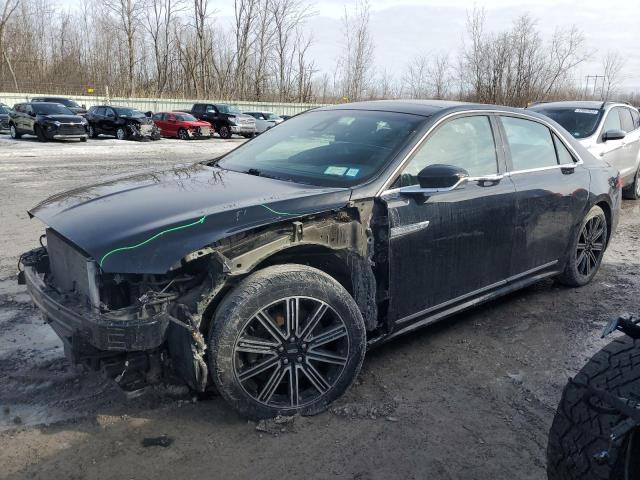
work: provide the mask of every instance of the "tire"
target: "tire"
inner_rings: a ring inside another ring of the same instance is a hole
[[[232,137],[232,133],[229,127],[225,125],[222,125],[219,130],[219,134],[221,138],[225,139],[229,139]]]
[[[47,139],[41,127],[35,124],[34,128],[34,132],[39,142],[47,142]]]
[[[90,124],[88,129],[88,133],[90,137],[90,138],[94,139],[98,137],[98,134],[94,127]]]
[[[81,137],[80,140],[82,142],[87,142],[87,137]]]
[[[10,137],[13,139],[20,139],[22,136],[22,134],[18,132],[14,124],[11,124],[10,127]]]
[[[189,136],[187,132],[184,128],[182,128],[178,130],[177,135],[179,139],[184,140],[189,140]]]
[[[640,166],[635,174],[633,183],[628,186],[629,187],[624,188],[622,194],[623,194],[623,198],[631,200],[636,200],[640,199]]]
[[[563,273],[558,277],[558,281],[566,286],[577,287],[586,285],[593,279],[601,265],[603,255],[607,245],[608,233],[607,219],[602,209],[597,205],[592,207],[581,223],[575,235],[569,248],[569,257]]]
[[[122,140],[126,140],[128,137],[125,128],[121,127],[118,127],[116,131],[116,135],[117,139]]]
[[[640,431],[636,429],[624,439],[621,446],[612,448],[609,437],[613,428],[626,418],[613,410],[610,406],[595,397],[587,395],[585,384],[619,397],[637,400],[640,395],[640,340],[634,340],[628,337],[623,337],[612,342],[594,356],[565,388],[550,431],[547,452],[547,474],[549,480],[606,479],[637,480],[640,476]]]
[[[254,419],[270,418],[280,415],[314,415],[326,409],[328,405],[346,391],[358,374],[366,351],[366,334],[363,318],[354,300],[338,282],[320,270],[306,266],[289,264],[268,267],[249,276],[228,293],[217,309],[209,336],[209,369],[216,387],[229,404],[242,415]],[[298,328],[292,328],[286,314],[291,305],[297,305]]]

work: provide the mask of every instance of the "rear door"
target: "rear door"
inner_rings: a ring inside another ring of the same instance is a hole
[[[433,132],[412,156],[391,190],[383,193],[382,198],[387,203],[389,223],[390,309],[400,329],[426,316],[495,288],[510,275],[510,261],[515,219],[515,189],[510,179],[502,176],[505,167],[502,149],[496,148],[496,124],[490,115],[462,115],[446,121]],[[431,164],[446,164],[464,168],[471,176],[469,181],[455,189],[421,195],[397,193],[395,188],[416,185],[418,172]]]
[[[110,107],[105,107],[104,115],[101,119],[101,130],[106,134],[116,136],[116,124],[117,118],[116,113],[114,109]]]
[[[532,275],[539,271],[559,268],[568,250],[570,239],[575,227],[581,222],[588,197],[589,173],[579,165],[563,141],[545,125],[531,119],[516,116],[500,115],[501,131],[504,138],[510,177],[515,185],[517,214],[511,270],[516,275]]]

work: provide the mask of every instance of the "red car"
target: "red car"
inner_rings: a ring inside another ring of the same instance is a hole
[[[205,121],[199,120],[190,114],[182,112],[160,112],[154,114],[152,118],[155,124],[160,130],[162,136],[167,137],[176,137],[185,140],[196,138],[211,138],[213,133],[213,129],[210,123]]]

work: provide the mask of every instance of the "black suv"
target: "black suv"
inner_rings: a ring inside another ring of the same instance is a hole
[[[129,107],[120,107],[103,105],[101,106],[92,106],[88,111],[86,116],[89,126],[89,135],[93,138],[97,138],[99,134],[104,134],[114,136],[121,140],[130,139],[135,139],[140,140],[145,139],[158,140],[161,138],[159,129],[150,118],[140,111]]]
[[[256,132],[256,120],[252,116],[241,113],[237,106],[225,104],[201,103],[196,103],[188,113],[190,113],[197,118],[209,122],[214,126],[214,130],[224,139],[229,139],[235,134],[248,138],[255,136]]]
[[[43,103],[32,102],[15,104],[13,110],[9,112],[9,127],[11,138],[18,139],[25,134],[36,135],[39,141],[46,141],[52,139],[79,139],[83,142],[87,140],[87,122],[83,117],[76,115],[64,105],[56,103],[41,102]]]
[[[36,97],[31,99],[31,102],[38,102],[57,103],[61,104],[65,106],[75,114],[82,116],[86,115],[87,111],[85,105],[80,105],[76,102],[70,99],[62,97]]]

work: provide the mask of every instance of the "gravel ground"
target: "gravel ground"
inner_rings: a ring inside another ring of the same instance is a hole
[[[134,479],[195,478],[286,478],[290,477],[360,479],[416,478],[459,479],[544,479],[546,437],[563,385],[602,344],[598,333],[610,317],[622,312],[637,312],[637,296],[640,291],[640,203],[624,202],[621,223],[593,284],[580,289],[566,289],[548,280],[369,352],[356,385],[330,411],[315,417],[257,424],[238,417],[219,397],[193,398],[179,385],[157,388],[131,399],[97,374],[78,371],[65,363],[61,345],[30,303],[23,287],[17,286],[13,277],[19,253],[36,245],[43,226],[36,220],[30,221],[24,211],[48,195],[111,176],[209,158],[236,146],[241,140],[188,142],[168,140],[152,143],[126,143],[102,138],[82,144],[19,142],[0,137],[0,312],[0,478]],[[163,436],[168,446],[143,446],[142,439]]]

